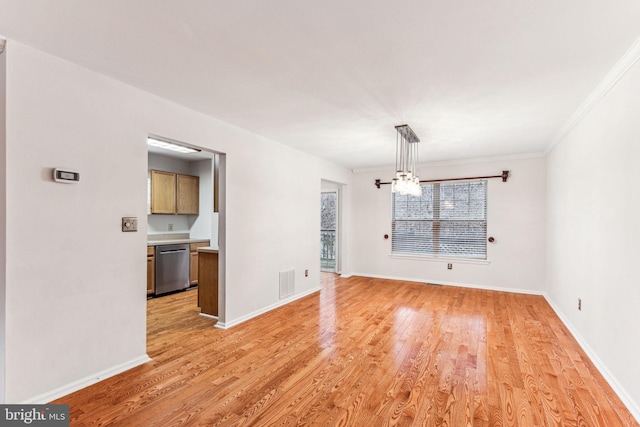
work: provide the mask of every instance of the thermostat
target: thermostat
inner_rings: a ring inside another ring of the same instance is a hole
[[[75,183],[79,182],[79,172],[76,171],[66,170],[55,168],[53,175],[54,181],[64,183]]]

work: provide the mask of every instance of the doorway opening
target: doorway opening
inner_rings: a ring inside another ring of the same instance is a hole
[[[159,307],[172,301],[171,309],[181,310],[191,318],[217,318],[216,327],[223,327],[225,319],[225,210],[226,154],[149,134],[150,138],[197,149],[195,153],[174,152],[149,145],[147,161],[147,288],[148,308],[157,313],[162,311]],[[169,293],[164,291],[164,283],[157,272],[163,268],[158,255],[163,249],[179,245],[184,245],[188,260],[179,273],[171,269],[175,277],[176,289],[171,288]]]
[[[320,266],[322,272],[337,272],[338,238],[337,240],[338,226],[338,191],[323,191],[321,194],[321,216],[320,239]]]

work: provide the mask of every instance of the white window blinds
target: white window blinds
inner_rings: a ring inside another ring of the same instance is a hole
[[[422,185],[422,197],[417,197],[392,193],[392,253],[426,255],[440,257],[453,257],[479,259],[486,259],[487,214],[487,180],[462,182],[445,182]]]

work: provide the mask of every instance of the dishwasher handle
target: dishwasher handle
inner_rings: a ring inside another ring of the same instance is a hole
[[[173,250],[168,250],[160,251],[160,255],[175,253],[185,252],[188,250],[186,249],[177,249]]]

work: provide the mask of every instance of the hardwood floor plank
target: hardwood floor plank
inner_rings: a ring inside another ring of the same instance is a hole
[[[640,427],[610,388],[542,297],[360,277],[343,279],[331,274],[322,274],[322,290],[228,330],[214,329],[215,320],[199,316],[196,292],[188,291],[148,301],[148,352],[152,361],[55,401],[71,405],[71,426],[444,426],[451,427],[544,426]]]

